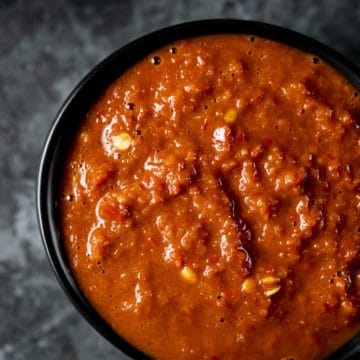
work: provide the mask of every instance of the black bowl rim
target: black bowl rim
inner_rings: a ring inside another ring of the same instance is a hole
[[[85,298],[71,273],[66,257],[62,248],[59,228],[57,222],[57,204],[54,184],[58,178],[56,175],[61,155],[61,150],[68,141],[69,135],[74,135],[75,129],[82,120],[86,110],[108,85],[130,66],[150,53],[177,40],[206,35],[231,33],[257,36],[277,41],[319,57],[339,71],[358,89],[360,88],[360,71],[355,65],[333,50],[319,42],[309,37],[279,26],[260,22],[234,19],[209,19],[182,23],[164,28],[150,33],[131,42],[112,53],[91,70],[77,85],[62,105],[53,122],[44,143],[36,179],[36,206],[38,222],[43,243],[52,268],[63,290],[78,311],[97,331],[117,348],[127,355],[135,359],[150,359],[147,355],[137,349],[114,331],[101,317]],[[345,359],[360,352],[360,334],[358,334],[337,351],[331,355],[329,359]],[[70,122],[72,112],[78,113],[74,124]]]

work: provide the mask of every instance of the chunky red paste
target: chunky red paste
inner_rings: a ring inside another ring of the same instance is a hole
[[[69,152],[62,176],[61,211],[62,237],[72,271],[86,297],[104,319],[123,337],[142,351],[157,359],[321,359],[344,343],[359,329],[360,271],[359,261],[360,243],[360,103],[357,91],[337,72],[321,59],[273,41],[250,36],[229,34],[182,40],[154,52],[128,70],[108,88],[93,106],[82,123]]]

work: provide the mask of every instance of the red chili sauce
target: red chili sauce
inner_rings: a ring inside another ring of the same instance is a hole
[[[360,322],[360,220],[360,100],[357,92],[346,79],[321,59],[279,43],[255,37],[228,34],[195,38],[180,41],[154,52],[128,70],[109,87],[93,106],[83,121],[68,155],[63,174],[60,201],[62,237],[72,271],[87,299],[116,332],[142,351],[157,359],[320,359],[332,352],[358,331]]]

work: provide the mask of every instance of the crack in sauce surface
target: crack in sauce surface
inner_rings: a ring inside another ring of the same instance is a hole
[[[342,76],[320,59],[278,43],[255,37],[228,34],[182,40],[154,52],[128,70],[108,88],[93,106],[82,123],[68,154],[62,177],[60,200],[62,237],[72,271],[86,297],[104,319],[123,337],[150,356],[160,359],[321,359],[349,339],[359,329],[360,281],[359,253],[360,249],[360,137],[359,132],[360,102],[358,93]]]

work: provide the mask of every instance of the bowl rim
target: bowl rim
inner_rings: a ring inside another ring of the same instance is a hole
[[[53,121],[42,148],[36,180],[36,206],[37,218],[43,244],[52,268],[64,292],[81,315],[87,320],[89,324],[118,349],[128,356],[134,359],[149,359],[149,357],[116,333],[106,321],[102,319],[83,294],[72,274],[64,251],[61,245],[61,239],[57,215],[57,192],[59,179],[57,175],[64,151],[87,110],[111,82],[121,75],[125,70],[147,55],[155,50],[179,40],[194,37],[218,34],[236,34],[251,35],[273,40],[304,51],[322,59],[341,73],[352,83],[355,88],[360,89],[360,72],[358,67],[327,46],[309,37],[283,27],[266,23],[254,21],[233,19],[209,19],[181,23],[163,28],[142,36],[113,52],[92,69],[75,87],[60,108]],[[360,334],[357,334],[339,349],[332,354],[328,359],[346,359],[355,354],[360,352]],[[75,121],[71,121],[73,113],[77,114]]]

